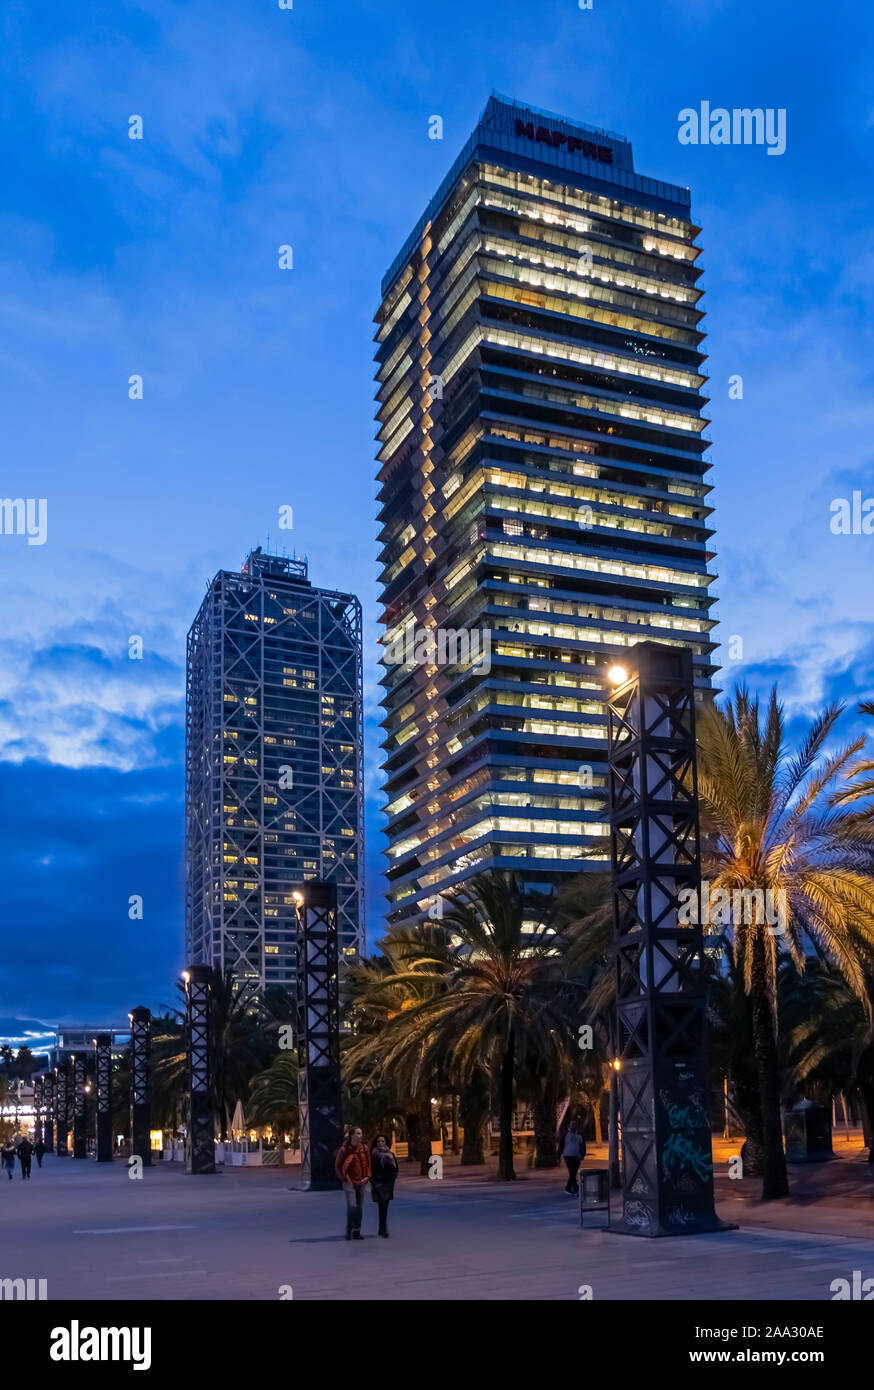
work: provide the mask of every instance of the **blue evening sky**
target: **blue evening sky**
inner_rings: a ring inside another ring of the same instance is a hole
[[[706,271],[721,634],[743,638],[743,660],[725,661],[724,687],[742,675],[763,692],[777,678],[793,723],[833,696],[848,699],[847,732],[859,727],[853,701],[873,693],[874,643],[870,577],[874,537],[830,534],[830,500],[873,493],[874,321],[872,9],[858,2],[827,8],[810,0],[598,0],[586,11],[574,0],[360,0],[298,0],[286,11],[274,0],[36,6],[9,0],[2,19],[3,170],[0,179],[0,395],[3,495],[48,498],[47,544],[0,535],[0,804],[3,814],[0,1016],[110,1022],[170,999],[182,959],[182,773],[185,634],[210,577],[269,536],[307,553],[315,583],[357,591],[366,611],[369,940],[381,933],[372,341],[380,278],[466,138],[492,89],[628,136],[639,172],[691,187]],[[678,111],[700,104],[786,108],[787,153],[774,158],[761,147],[680,146]],[[129,895],[144,896],[144,921],[128,920]],[[279,245],[293,245],[294,270],[278,270]],[[295,510],[291,536],[276,525],[282,505]],[[728,376],[743,375],[743,400],[728,399]],[[128,660],[130,635],[143,636],[144,660]],[[143,376],[143,400],[128,400],[128,377]],[[143,141],[128,139],[129,116],[143,118]],[[428,120],[443,117],[444,140],[428,140]]]

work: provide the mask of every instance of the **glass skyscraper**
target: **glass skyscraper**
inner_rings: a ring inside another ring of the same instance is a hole
[[[636,173],[628,140],[493,95],[479,123],[384,279],[377,335],[385,736],[390,922],[418,919],[437,896],[473,873],[493,867],[518,870],[531,887],[548,887],[566,873],[607,861],[604,694],[608,670],[643,638],[691,647],[697,687],[709,688],[712,671],[708,472],[698,255],[689,191]]]
[[[220,571],[212,582],[188,636],[186,754],[187,881],[186,938],[188,961],[232,969],[238,979],[264,986],[293,984],[297,919],[294,893],[307,878],[324,878],[338,885],[338,941],[342,953],[355,956],[363,943],[363,873],[361,607],[356,596],[313,587],[304,560],[265,554],[259,549],[249,554],[241,572]]]

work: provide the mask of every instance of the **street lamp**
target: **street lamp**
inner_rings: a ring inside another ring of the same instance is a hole
[[[96,1073],[97,1107],[96,1126],[96,1162],[112,1162],[112,1106],[111,1101],[112,1071],[111,1050],[112,1038],[110,1033],[101,1033],[94,1038]]]
[[[189,1107],[186,1141],[186,1172],[192,1174],[215,1174],[215,1123],[212,1084],[213,1058],[211,972],[207,965],[192,965],[182,976],[185,985]]]
[[[55,1116],[57,1132],[56,1152],[58,1156],[68,1156],[68,1081],[69,1077],[67,1059],[62,1055],[58,1065],[55,1069]]]
[[[621,1068],[621,1059],[614,1057],[610,1064],[609,1112],[608,1121],[608,1166],[610,1187],[616,1189],[621,1188],[621,1174],[619,1154],[618,1095],[618,1074]]]
[[[138,1005],[129,1015],[131,1028],[130,1043],[130,1153],[140,1158],[143,1166],[151,1166],[150,1099],[150,1072],[151,1016],[150,1009]]]
[[[84,1053],[76,1052],[73,1059],[73,1086],[74,1108],[73,1133],[73,1159],[84,1159],[87,1154],[86,1123],[86,1105],[85,1100],[86,1086]]]
[[[619,1229],[628,1234],[653,1237],[724,1230],[715,1212],[705,1044],[705,999],[702,984],[703,940],[700,926],[681,922],[678,908],[684,891],[700,892],[701,862],[697,779],[693,661],[690,649],[645,641],[633,647],[634,674],[613,689],[606,700],[616,981],[616,1025],[613,1074],[621,1112],[623,1213]]]
[[[334,1154],[342,1139],[342,1102],[339,1045],[339,1008],[337,911],[337,889],[334,883],[313,879],[306,882],[304,892],[293,894],[298,905],[297,960],[297,1001],[298,1083],[301,1149],[301,1184],[304,1190],[333,1190],[339,1185],[334,1170]]]

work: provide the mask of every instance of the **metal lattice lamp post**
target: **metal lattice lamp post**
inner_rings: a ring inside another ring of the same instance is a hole
[[[43,1135],[43,1083],[41,1077],[35,1077],[32,1082],[33,1090],[34,1136],[34,1144],[42,1141]]]
[[[67,1085],[69,1076],[67,1059],[63,1056],[55,1070],[55,1118],[57,1129],[56,1152],[58,1156],[68,1156],[68,1108]]]
[[[215,1126],[213,1088],[211,971],[207,966],[193,965],[184,974],[186,1005],[189,1110],[186,1140],[186,1172],[192,1174],[212,1174],[216,1173],[214,1136]]]
[[[71,1054],[66,1057],[66,1130],[68,1138],[68,1150],[72,1156],[73,1149],[70,1145],[70,1136],[74,1134],[75,1098],[75,1075],[74,1056]]]
[[[687,649],[646,642],[635,645],[629,655],[636,668],[631,675],[612,671],[616,683],[607,704],[617,999],[618,1089],[622,1144],[622,1232],[646,1236],[689,1234],[727,1228],[715,1215],[711,1138],[705,1064],[705,997],[703,985],[703,940],[701,926],[679,922],[680,892],[700,893],[701,878],[692,653]]]
[[[342,1139],[342,1102],[340,1078],[337,913],[337,885],[311,879],[295,897],[298,902],[297,969],[297,1000],[298,1076],[302,1187],[309,1190],[334,1190],[340,1185],[334,1171],[334,1155]]]
[[[43,1075],[43,1094],[44,1108],[43,1139],[45,1150],[49,1153],[53,1152],[55,1139],[54,1132],[54,1110],[55,1076],[52,1070]]]
[[[130,1045],[130,1154],[140,1158],[142,1166],[151,1166],[150,1095],[151,1011],[147,1008],[139,1006],[130,1013],[131,1032]]]
[[[76,1051],[73,1058],[73,1085],[74,1107],[73,1132],[73,1159],[84,1159],[87,1155],[86,1110],[86,1093],[85,1054]]]
[[[96,1075],[96,1162],[112,1162],[112,1059],[111,1054],[112,1036],[107,1033],[101,1033],[94,1038]]]

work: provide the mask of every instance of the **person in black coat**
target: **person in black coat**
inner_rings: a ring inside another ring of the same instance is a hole
[[[31,1170],[33,1147],[29,1139],[26,1137],[22,1139],[17,1148],[17,1153],[21,1168],[21,1175],[23,1180],[29,1180],[31,1176]]]
[[[43,1141],[40,1137],[37,1141],[34,1147],[34,1151],[37,1161],[38,1167],[41,1167],[42,1161],[45,1151],[45,1146]]]
[[[7,1172],[7,1176],[9,1180],[13,1180],[16,1154],[15,1147],[10,1138],[5,1143],[0,1151],[0,1159]]]
[[[376,1136],[371,1152],[371,1182],[372,1196],[378,1207],[379,1219],[378,1236],[388,1238],[387,1221],[388,1206],[394,1195],[394,1188],[398,1173],[397,1159],[389,1147],[387,1138],[383,1133]]]

